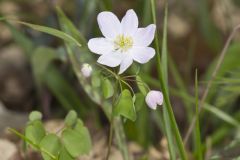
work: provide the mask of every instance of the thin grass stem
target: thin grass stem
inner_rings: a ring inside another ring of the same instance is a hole
[[[160,84],[162,88],[163,95],[165,103],[166,111],[167,111],[172,129],[175,136],[176,141],[178,149],[179,149],[180,157],[182,160],[186,160],[187,159],[187,155],[183,144],[182,138],[179,131],[175,118],[170,101],[169,97],[168,92],[167,86],[165,80],[163,76],[167,74],[163,74],[161,63],[160,53],[159,40],[158,35],[156,32],[154,43],[155,41],[155,45],[157,54],[157,65],[158,73]],[[155,0],[151,0],[152,11],[153,21],[156,25],[156,4]],[[172,149],[175,147],[174,145],[169,143],[170,154],[171,158],[174,158],[175,151]],[[165,7],[165,15],[166,17],[167,9],[167,1]],[[169,142],[173,140],[167,137]],[[165,30],[165,35],[167,31]],[[166,43],[165,44],[166,46]],[[171,132],[171,129],[170,130]]]

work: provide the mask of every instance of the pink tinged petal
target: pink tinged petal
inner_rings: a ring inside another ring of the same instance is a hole
[[[92,38],[94,39],[90,39],[88,42],[88,48],[89,48],[91,52],[102,55],[102,54],[106,54],[109,53],[114,50],[114,46],[113,43],[105,38]]]
[[[133,60],[131,56],[127,56],[129,57],[124,58],[120,65],[120,69],[118,74],[122,74],[123,72],[127,70],[127,67],[128,69],[133,62]]]
[[[162,105],[163,103],[163,96],[162,92],[154,90],[152,90],[149,92],[148,93],[145,99],[145,100],[148,106],[152,109],[156,110],[157,106],[158,105]]]
[[[106,38],[113,39],[119,34],[121,33],[121,25],[119,20],[112,12],[108,12],[104,11],[104,12],[99,13],[97,19],[99,27],[102,33]]]
[[[116,52],[112,52],[107,54],[102,55],[98,58],[97,62],[103,65],[105,65],[111,67],[115,67],[119,65],[123,59],[124,57],[122,53]]]
[[[125,16],[123,18],[121,22],[122,29],[122,33],[126,35],[132,35],[137,31],[138,25],[138,18],[136,14],[133,9],[131,9],[127,11]]]
[[[133,59],[139,63],[143,64],[148,62],[148,61],[154,57],[155,53],[155,49],[154,49],[150,47],[133,47],[130,52],[131,52]]]
[[[139,28],[136,32],[133,37],[134,41],[134,45],[139,46],[149,46],[152,42],[154,38],[156,27],[156,25],[154,24],[152,24],[150,25],[145,28]]]

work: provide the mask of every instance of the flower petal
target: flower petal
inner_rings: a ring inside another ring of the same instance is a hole
[[[88,43],[88,48],[89,48],[91,52],[102,55],[102,54],[106,54],[112,52],[114,50],[114,46],[111,41],[110,41],[105,38],[92,38],[94,39],[90,39]]]
[[[120,69],[118,74],[121,74],[128,69],[126,68],[130,68],[129,67],[133,62],[133,60],[131,56],[129,55],[128,57],[124,58],[120,65]]]
[[[157,105],[162,105],[163,103],[163,96],[162,92],[154,90],[150,90],[152,91],[149,91],[145,99],[145,100],[147,104],[150,108],[155,110],[157,107]]]
[[[121,25],[119,20],[112,12],[108,12],[104,11],[104,12],[99,13],[97,19],[99,27],[102,33],[106,38],[113,39],[119,34],[121,33]]]
[[[86,77],[86,78],[91,76],[92,71],[92,67],[87,63],[84,63],[82,66],[81,71],[84,77]]]
[[[155,50],[153,48],[149,47],[133,47],[130,52],[134,60],[141,64],[146,63],[152,58],[153,58],[155,54]]]
[[[97,61],[99,63],[110,67],[114,67],[118,66],[121,62],[123,60],[124,56],[122,53],[116,52],[110,52],[112,53],[105,54],[100,56]]]
[[[153,40],[154,38],[156,27],[156,25],[154,24],[152,24],[150,25],[145,28],[139,28],[136,32],[133,37],[134,41],[134,45],[139,46],[149,46]]]
[[[138,25],[138,18],[136,14],[133,9],[131,9],[127,11],[125,16],[123,18],[121,22],[122,29],[122,33],[126,35],[132,35],[137,31]]]

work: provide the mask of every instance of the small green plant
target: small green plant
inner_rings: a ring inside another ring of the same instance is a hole
[[[159,35],[157,24],[157,6],[157,0],[138,0],[140,8],[135,10],[143,16],[138,19],[137,14],[131,9],[127,11],[125,16],[120,21],[114,13],[107,11],[100,12],[97,17],[93,19],[92,26],[87,33],[89,17],[101,10],[112,10],[111,0],[96,1],[82,0],[87,3],[80,21],[81,26],[76,27],[60,8],[56,6],[57,20],[60,29],[52,28],[4,18],[0,18],[9,28],[15,40],[25,51],[31,65],[36,86],[40,96],[45,86],[65,110],[70,111],[66,117],[64,125],[59,132],[53,134],[46,132],[43,126],[41,113],[35,111],[30,114],[28,124],[23,135],[13,129],[9,129],[23,139],[29,147],[40,152],[45,160],[73,160],[81,155],[88,154],[91,148],[91,139],[88,131],[79,118],[89,107],[100,107],[109,121],[108,150],[105,160],[109,160],[113,139],[124,160],[131,160],[132,156],[128,153],[127,138],[134,140],[146,147],[155,143],[151,132],[154,132],[159,138],[159,134],[153,126],[157,126],[167,141],[169,156],[171,160],[181,159],[186,160],[193,156],[196,160],[203,160],[207,150],[222,141],[226,137],[234,135],[238,137],[240,122],[239,114],[231,103],[236,103],[239,93],[239,62],[238,58],[240,49],[238,42],[230,43],[240,26],[236,27],[228,39],[218,59],[213,62],[208,69],[203,80],[198,80],[198,73],[195,74],[195,98],[190,90],[193,85],[188,80],[192,75],[187,78],[181,75],[175,62],[168,54],[167,32],[168,24],[168,1],[164,1],[163,32]],[[207,5],[207,0],[199,1],[201,13],[199,17],[204,39],[213,50],[220,49],[221,40],[206,11]],[[11,25],[10,20],[40,32],[46,33],[64,40],[55,48],[44,46],[40,47]],[[181,127],[189,125],[188,133],[182,138],[172,107],[170,99],[172,95],[179,97],[186,108],[186,121]],[[59,70],[58,66],[52,61],[57,61],[69,67],[74,74],[86,97],[80,98],[74,87]],[[201,128],[206,121],[211,122],[210,127],[216,124],[217,128],[210,129],[213,133],[208,133],[209,128]],[[171,72],[172,79],[177,87],[168,86],[168,72]],[[186,61],[189,74],[193,66],[190,56]],[[202,98],[200,92],[203,87],[197,85],[207,82]],[[144,28],[138,28],[142,25],[151,24]],[[97,38],[84,39],[89,35]],[[97,37],[100,30],[103,36]],[[156,59],[155,63],[144,64],[152,61]],[[151,75],[152,69],[157,72]],[[157,88],[153,91],[149,86]],[[145,155],[142,159],[148,159]],[[158,108],[159,104],[164,106]],[[215,120],[216,117],[222,121]],[[222,157],[216,154],[217,158]]]
[[[72,110],[67,115],[65,119],[64,124],[60,129],[60,130],[55,133],[48,133],[45,129],[41,119],[42,115],[40,112],[36,111],[31,112],[29,116],[29,121],[25,129],[24,134],[22,134],[13,129],[8,129],[17,135],[25,141],[27,147],[40,152],[44,160],[74,160],[81,155],[88,154],[91,149],[91,138],[88,129],[84,125],[82,121],[77,117],[77,113]]]
[[[134,122],[137,118],[137,115],[143,105],[143,99],[145,99],[147,105],[152,109],[156,110],[157,106],[164,104],[164,130],[169,142],[170,155],[174,158],[177,152],[173,142],[175,139],[178,148],[180,157],[187,160],[186,154],[174,115],[171,106],[167,85],[167,65],[166,34],[167,4],[166,9],[164,25],[163,48],[162,50],[163,58],[161,63],[159,41],[156,31],[155,1],[151,1],[152,7],[153,23],[144,28],[139,28],[138,18],[134,10],[128,10],[121,22],[118,19],[112,12],[100,12],[97,19],[101,31],[104,37],[92,38],[87,42],[71,22],[65,15],[59,7],[57,10],[60,27],[62,31],[55,29],[19,21],[14,21],[38,31],[43,32],[55,36],[64,40],[66,52],[72,64],[73,69],[80,83],[91,100],[102,107],[104,112],[108,118],[110,123],[108,150],[106,157],[107,160],[109,159],[112,144],[113,132],[118,137],[117,142],[119,148],[125,160],[131,159],[127,149],[125,136],[122,123],[127,119]],[[74,112],[70,112],[66,121],[66,128],[61,135],[62,140],[59,144],[58,138],[54,135],[48,135],[44,131],[39,119],[29,122],[30,127],[26,127],[26,137],[22,137],[27,143],[34,141],[30,144],[42,151],[43,157],[54,158],[58,158],[58,154],[66,151],[74,158],[88,151],[89,149],[88,145],[81,146],[73,139],[83,140],[81,134],[86,135],[85,131],[78,129],[83,123],[79,120],[76,121],[76,116]],[[134,75],[124,75],[123,73],[132,65],[134,61],[140,64],[144,64],[152,60],[156,54],[157,60],[157,67],[161,88],[163,92],[156,90],[151,90],[148,86],[142,79],[140,73],[140,65],[135,66]],[[81,52],[88,49],[87,53],[95,53],[100,55],[96,63],[95,57],[79,59],[75,53],[79,48]],[[57,142],[54,147],[57,147],[61,144],[65,147],[59,153],[57,148],[50,152],[40,147],[45,146],[48,140]],[[41,71],[36,66],[35,74],[41,79],[36,79],[37,84],[41,84],[43,80],[44,74],[50,65],[47,63]],[[137,91],[131,86],[129,82],[135,82],[138,87]],[[37,129],[40,130],[38,136],[32,135]],[[43,48],[39,48],[36,52],[43,53]],[[60,96],[59,99],[67,106],[66,102],[61,99],[65,97]],[[155,45],[154,49],[150,45],[154,39]],[[47,136],[47,139],[42,142],[44,145],[41,146],[41,140]],[[33,120],[32,115],[39,116],[37,113],[32,113],[31,118]],[[113,68],[120,66],[118,72]],[[53,51],[53,57],[49,61],[56,57]],[[36,61],[41,58],[37,58]],[[57,94],[60,92],[54,92]]]

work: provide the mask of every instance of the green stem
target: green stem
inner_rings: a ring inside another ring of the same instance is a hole
[[[126,82],[121,80],[119,77],[117,80],[116,78],[115,90],[112,101],[112,109],[110,123],[110,130],[108,142],[108,150],[106,158],[106,160],[108,160],[110,156],[112,143],[113,135],[113,131],[115,131],[115,133],[117,141],[118,146],[123,156],[124,160],[129,160],[128,148],[126,143],[126,139],[122,122],[120,117],[116,117],[115,119],[113,112],[113,108],[116,101],[117,92],[118,88],[118,83],[121,91],[122,91],[122,87],[121,82]],[[114,71],[113,73],[115,74]]]
[[[108,160],[111,152],[112,141],[113,137],[113,125],[114,117],[112,112],[110,123],[110,132],[108,142],[108,149],[107,153],[106,160]]]
[[[14,129],[10,128],[8,128],[9,131],[15,134],[26,142],[27,142],[37,149],[38,150],[43,153],[44,153],[50,157],[51,159],[56,160],[57,160],[57,158],[45,149],[41,147],[37,144],[36,144],[20,133]]]
[[[123,124],[120,117],[116,118],[115,118],[114,122],[114,126],[116,126],[115,129],[115,133],[118,146],[118,147],[120,150],[123,156],[123,159],[126,160],[131,160],[133,159],[129,156],[128,149],[126,139],[126,137],[124,133],[124,129]]]
[[[161,63],[160,51],[158,34],[156,32],[154,43],[155,41],[155,45],[157,54],[157,65],[159,78],[161,87],[162,87],[163,96],[165,101],[166,107],[170,120],[171,126],[175,135],[177,146],[179,150],[181,159],[183,160],[187,160],[187,156],[183,143],[182,138],[179,131],[174,115],[170,101],[167,90],[166,85],[167,87],[165,80],[164,82],[163,74],[162,70]],[[151,0],[152,14],[153,17],[153,21],[156,25],[156,4],[155,0]]]
[[[194,135],[195,143],[195,151],[197,154],[196,158],[198,159],[196,160],[202,160],[203,158],[202,153],[201,134],[200,130],[199,117],[199,107],[198,92],[199,92],[198,89],[198,73],[196,68],[195,75],[195,102],[196,106],[195,107],[196,113],[195,117],[196,115],[196,122]]]
[[[106,160],[108,160],[111,152],[112,141],[113,137],[113,131],[114,115],[113,113],[114,109],[113,110],[117,94],[118,85],[118,81],[116,78],[117,82],[115,84],[114,90],[114,94],[112,98],[112,108],[110,122],[110,129],[109,134],[108,145],[108,149],[106,157]]]
[[[180,154],[182,160],[187,160],[187,157],[185,149],[183,143],[182,138],[179,131],[174,115],[170,101],[166,91],[166,87],[164,82],[161,78],[160,81],[160,83],[162,88],[163,96],[166,103],[166,107],[169,115],[171,124],[174,132],[175,134],[175,136],[178,148],[179,148]]]

